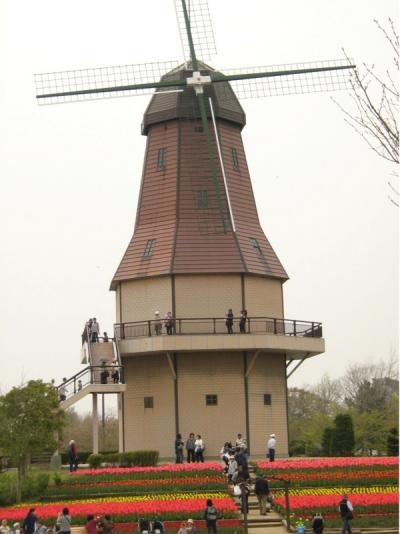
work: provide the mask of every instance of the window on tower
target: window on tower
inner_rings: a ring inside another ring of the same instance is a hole
[[[272,403],[271,394],[264,394],[264,405],[271,405]]]
[[[218,404],[218,396],[215,394],[207,394],[206,397],[206,405],[209,406],[214,406]]]
[[[147,241],[143,256],[145,258],[150,258],[152,255],[153,250],[155,242],[155,239],[151,239]]]
[[[208,197],[207,190],[200,190],[195,192],[196,196],[196,208],[200,209],[204,209],[208,207]]]
[[[260,246],[255,238],[250,238],[251,243],[253,248],[259,256],[263,256],[263,254]]]
[[[157,168],[160,169],[164,169],[166,164],[166,149],[164,148],[159,148],[158,151],[157,164]]]
[[[154,406],[154,401],[153,397],[144,397],[144,408],[153,408]]]
[[[238,158],[237,149],[232,147],[231,149],[232,161],[233,167],[235,170],[239,170],[239,162]]]

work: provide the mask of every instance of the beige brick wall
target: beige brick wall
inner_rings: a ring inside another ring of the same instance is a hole
[[[251,371],[248,378],[250,423],[251,455],[266,455],[266,444],[270,434],[275,432],[277,441],[277,455],[286,456],[288,452],[287,419],[285,376],[286,376],[285,355],[274,355],[265,353],[259,355],[254,366]],[[264,397],[265,392],[271,394],[272,402],[271,406],[264,405]],[[249,362],[254,355],[249,354]]]
[[[175,285],[176,303],[176,316],[184,318],[199,317],[224,317],[228,309],[232,308],[235,316],[239,316],[240,311],[242,307],[241,290],[241,282],[240,275],[184,275],[176,277]]]
[[[236,439],[237,433],[246,434],[243,365],[243,353],[194,353],[178,355],[178,390],[180,431],[185,439],[190,432],[200,433],[206,444],[205,456],[217,456],[224,442]],[[206,406],[205,398],[206,394],[218,394],[218,406]]]
[[[174,383],[165,353],[164,355],[149,355],[145,357],[139,357],[125,358],[123,362],[125,369],[125,379],[128,386],[124,398],[125,451],[129,451],[141,449],[154,449],[159,450],[161,456],[173,457],[173,448],[175,437]],[[144,408],[144,396],[154,397],[154,408]]]
[[[121,284],[122,312],[122,322],[129,322],[149,320],[154,318],[154,311],[159,310],[162,318],[168,311],[172,311],[171,277],[166,277],[157,277],[148,279],[124,281]]]
[[[120,298],[121,294],[120,289],[120,285],[118,285],[115,292],[115,296],[116,314],[116,323],[120,323],[121,322],[120,311]]]
[[[280,281],[275,279],[253,276],[245,276],[245,303],[249,317],[283,317],[282,300],[282,285]]]

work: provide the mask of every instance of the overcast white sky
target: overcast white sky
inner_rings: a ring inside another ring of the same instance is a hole
[[[149,96],[40,107],[36,106],[32,73],[182,58],[172,0],[68,0],[0,0],[1,123],[0,298],[1,391],[29,378],[58,379],[79,372],[80,333],[87,317],[97,316],[103,329],[111,332],[115,317],[114,294],[108,291],[109,283],[132,234],[146,138],[140,136],[140,124]],[[345,123],[342,114],[326,94],[241,101],[248,117],[243,136],[262,226],[291,278],[285,285],[285,317],[323,322],[327,353],[305,363],[290,379],[290,386],[317,382],[326,371],[334,378],[343,374],[349,363],[369,363],[388,358],[398,342],[398,211],[387,199],[387,182],[395,168],[377,157]],[[219,69],[340,58],[343,46],[358,64],[365,62],[383,70],[389,65],[388,48],[372,19],[398,18],[396,0],[280,0],[208,0],[219,54],[211,64]],[[344,106],[350,103],[346,92],[335,95]]]

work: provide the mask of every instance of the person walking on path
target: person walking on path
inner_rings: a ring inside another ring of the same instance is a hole
[[[229,334],[233,334],[233,321],[234,315],[232,309],[228,309],[228,311],[226,315],[226,319],[225,323],[227,328],[227,333]]]
[[[259,503],[260,515],[267,515],[267,502],[268,496],[270,492],[268,482],[264,477],[258,476],[257,475],[255,483],[255,494]]]
[[[200,434],[199,433],[196,437],[195,444],[195,458],[196,462],[204,462],[204,457],[203,453],[205,449],[205,447],[203,439],[202,439]]]
[[[211,499],[206,500],[206,507],[205,511],[204,518],[206,522],[207,530],[208,534],[217,534],[217,523],[218,513],[217,509],[213,506],[213,503]]]
[[[58,516],[56,523],[56,524],[59,528],[59,530],[60,534],[70,534],[71,532],[71,517],[69,514],[69,509],[65,507],[62,511]]]
[[[350,520],[353,519],[353,507],[351,503],[348,499],[347,494],[343,494],[342,499],[339,504],[339,509],[340,515],[342,519],[343,525],[341,532],[343,534],[347,531],[350,534],[352,534]]]
[[[35,508],[30,508],[27,515],[24,520],[23,525],[23,530],[25,534],[33,534],[36,528],[36,525],[37,517],[35,514]]]
[[[70,440],[67,450],[67,454],[69,462],[70,472],[76,471],[78,466],[79,461],[77,448],[74,440]]]
[[[316,512],[313,517],[311,526],[313,531],[313,534],[323,534],[325,525],[324,520],[320,512]]]
[[[274,433],[270,435],[270,439],[268,440],[267,447],[268,451],[267,458],[268,456],[270,462],[274,462],[275,458],[276,446],[276,437]]]
[[[193,462],[194,464],[195,460],[195,438],[194,433],[190,433],[188,438],[186,442],[187,460],[188,463]]]
[[[182,437],[180,433],[178,433],[176,437],[175,444],[175,448],[176,464],[179,464],[183,463],[183,453],[184,443],[182,439]]]

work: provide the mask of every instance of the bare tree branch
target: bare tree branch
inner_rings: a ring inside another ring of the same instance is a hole
[[[352,91],[349,95],[353,103],[353,109],[349,110],[345,108],[333,99],[336,104],[345,116],[345,120],[365,141],[374,152],[385,160],[395,163],[399,163],[399,130],[398,125],[399,103],[399,86],[398,82],[399,60],[399,35],[395,27],[393,20],[388,18],[388,28],[383,27],[377,20],[373,21],[381,32],[394,55],[391,59],[393,71],[386,70],[383,77],[376,72],[375,65],[368,66],[365,62],[360,69],[352,70],[350,81]]]

